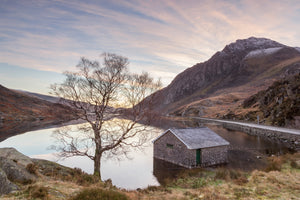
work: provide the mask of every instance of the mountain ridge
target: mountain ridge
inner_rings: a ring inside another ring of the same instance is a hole
[[[179,115],[182,116],[189,113],[186,110],[193,106],[200,110],[196,115],[207,117],[217,117],[226,114],[224,109],[219,113],[217,109],[204,111],[207,107],[201,103],[197,105],[201,100],[206,100],[222,107],[222,101],[228,101],[222,97],[227,95],[232,96],[230,101],[235,107],[242,103],[243,100],[261,90],[265,89],[269,86],[276,80],[296,73],[300,71],[300,51],[296,48],[287,46],[266,38],[260,38],[250,37],[250,38],[236,41],[225,46],[222,50],[217,52],[208,60],[202,63],[198,63],[178,74],[168,86],[159,91],[154,94],[154,102],[156,109],[165,114]],[[230,104],[230,107],[225,109],[232,109]],[[216,100],[219,95],[220,98]]]
[[[37,93],[33,92],[26,91],[22,90],[14,90],[17,92],[21,92],[27,95],[37,98],[48,101],[52,103],[58,103],[60,102],[60,98],[58,97],[47,95]]]

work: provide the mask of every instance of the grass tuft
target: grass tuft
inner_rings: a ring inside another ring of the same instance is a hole
[[[83,190],[78,194],[69,200],[81,200],[85,199],[92,200],[100,200],[98,199],[105,200],[126,200],[128,199],[127,196],[119,192],[111,190],[107,190],[95,188],[91,188],[89,189],[85,189]]]
[[[49,191],[48,193],[48,188],[41,186],[35,186],[37,185],[28,187],[27,191],[29,194],[29,199],[39,199],[46,200],[50,197],[48,197]]]

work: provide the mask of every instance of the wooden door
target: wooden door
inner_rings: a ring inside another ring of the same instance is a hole
[[[197,149],[196,152],[196,164],[199,165],[201,164],[201,149]]]

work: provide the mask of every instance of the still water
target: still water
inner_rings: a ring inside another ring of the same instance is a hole
[[[144,188],[150,185],[157,185],[162,184],[165,178],[173,177],[182,168],[154,159],[153,158],[153,149],[152,140],[164,131],[162,128],[156,128],[143,150],[132,149],[127,158],[121,158],[121,160],[103,159],[102,162],[101,171],[103,180],[111,179],[113,184],[121,188],[129,189]],[[290,151],[285,145],[278,142],[270,141],[263,138],[248,135],[242,132],[228,130],[217,124],[204,124],[231,143],[230,144],[229,157],[229,163],[225,167],[241,169],[242,170],[250,170],[264,167],[267,157],[272,154],[281,154]],[[55,151],[48,148],[55,143],[55,139],[51,135],[56,128],[49,129],[38,130],[28,132],[8,138],[0,143],[0,148],[5,147],[13,147],[22,153],[32,158],[39,158],[54,161],[66,166],[74,168],[75,167],[80,168],[88,173],[93,173],[93,162],[89,159],[85,157],[74,157],[63,160],[59,160],[55,155]],[[177,127],[190,127],[203,126],[203,124],[195,123],[189,124],[178,122],[168,126]],[[77,125],[69,125],[70,128]],[[164,124],[164,128],[169,127]]]

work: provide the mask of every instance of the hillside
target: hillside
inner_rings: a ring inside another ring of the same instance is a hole
[[[244,100],[243,104],[223,117],[223,118],[230,119],[250,120],[253,121],[257,120],[258,115],[261,123],[271,124],[277,126],[285,126],[297,128],[300,128],[300,73],[296,74],[296,75],[284,78],[274,82],[270,87],[255,94]]]
[[[174,78],[171,84],[156,93],[154,97],[155,101],[156,109],[165,114],[180,116],[222,117],[242,104],[245,99],[270,86],[274,81],[284,77],[299,73],[300,69],[300,55],[299,48],[293,48],[265,38],[257,38],[251,37],[247,39],[237,41],[228,45],[221,51],[213,55],[208,61],[197,64],[187,69]]]
[[[55,123],[63,121],[68,121],[75,118],[73,110],[66,106],[57,103],[53,103],[31,96],[27,95],[22,92],[18,92],[4,87],[0,85],[0,129],[1,137],[5,134],[9,133],[12,131],[18,131],[13,129],[20,129],[25,128],[31,124],[38,123],[44,124],[48,124]]]
[[[79,200],[86,199],[92,200],[97,199],[128,199],[132,200],[143,199],[164,199],[168,200],[179,199],[205,199],[209,200],[222,199],[226,200],[239,199],[299,199],[300,191],[300,154],[274,156],[269,159],[267,167],[264,171],[255,170],[251,172],[237,171],[220,167],[207,169],[197,169],[182,171],[173,178],[166,179],[163,185],[159,186],[149,186],[143,189],[131,190],[121,189],[113,186],[110,179],[103,182],[77,168],[72,169],[49,161],[36,159],[31,159],[12,148],[4,148],[0,150],[0,193],[1,199],[9,200],[16,199],[45,199],[49,200],[68,199]]]
[[[46,95],[41,94],[37,93],[30,92],[21,90],[16,91],[19,92],[20,92],[24,93],[29,96],[37,98],[48,101],[54,103],[58,103],[60,102],[60,98],[58,97]]]

